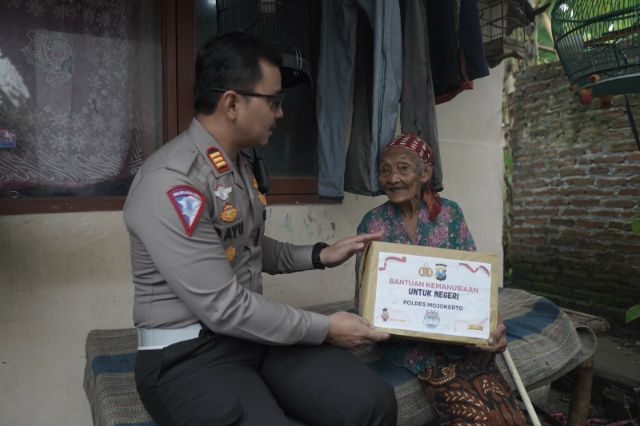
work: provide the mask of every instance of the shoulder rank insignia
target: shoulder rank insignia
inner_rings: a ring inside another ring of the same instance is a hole
[[[185,231],[188,236],[191,236],[202,214],[204,206],[204,197],[199,191],[189,186],[181,185],[172,188],[167,193],[173,205],[177,212]]]
[[[228,261],[231,262],[235,260],[237,253],[236,248],[232,246],[229,246],[225,248],[225,254]]]
[[[257,181],[255,177],[253,177],[252,181],[252,185],[254,189],[258,189],[259,188],[258,185]]]
[[[228,171],[230,169],[229,165],[220,151],[220,150],[214,147],[210,147],[207,152],[207,155],[216,170],[220,173]]]
[[[219,216],[222,221],[228,223],[233,222],[238,216],[238,212],[237,208],[232,205],[233,204],[227,202],[224,206],[222,211]]]
[[[216,197],[224,201],[227,201],[231,192],[232,192],[232,188],[231,186],[227,187],[225,187],[222,185],[218,184],[214,192],[215,197]]]

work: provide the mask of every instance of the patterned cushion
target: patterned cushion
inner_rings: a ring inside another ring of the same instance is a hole
[[[83,386],[91,407],[94,425],[98,426],[129,425],[154,425],[141,403],[135,387],[134,372],[134,364],[137,347],[137,333],[135,329],[99,330],[92,330],[88,335],[86,343],[86,362]]]
[[[593,354],[595,350],[595,338],[592,332],[584,326],[576,329],[565,313],[548,300],[520,290],[502,289],[499,299],[499,310],[505,321],[510,352],[526,387],[531,389],[550,382],[570,371]],[[84,388],[92,410],[94,426],[132,425],[154,425],[142,405],[136,392],[133,372],[137,342],[136,329],[119,329],[115,330],[93,330],[88,335],[86,343],[86,362],[84,380]],[[417,378],[404,369],[383,360],[369,347],[354,351],[357,357],[368,365],[394,387],[399,409],[398,424],[403,426],[422,425],[434,419],[434,414]],[[312,307],[307,309],[326,314],[349,309],[353,302],[339,302]],[[498,367],[509,383],[516,389],[503,359],[500,355],[497,359]]]

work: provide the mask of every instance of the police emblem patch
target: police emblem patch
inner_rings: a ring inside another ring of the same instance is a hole
[[[219,216],[222,221],[228,223],[233,222],[238,216],[238,210],[230,203],[226,203],[224,206],[222,211]]]
[[[232,191],[232,187],[224,187],[223,185],[217,184],[215,192],[214,190],[214,195],[218,198],[224,201],[228,200],[229,196]]]
[[[191,236],[202,214],[204,206],[204,198],[199,191],[189,186],[183,185],[174,187],[167,192],[167,194],[177,212],[185,231],[188,236]]]
[[[224,172],[229,170],[229,165],[220,151],[217,148],[213,147],[207,151],[207,155],[216,170],[220,173]]]
[[[225,248],[225,255],[228,261],[231,262],[235,260],[237,252],[234,246],[229,246]]]

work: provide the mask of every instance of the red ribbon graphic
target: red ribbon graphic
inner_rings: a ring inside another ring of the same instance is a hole
[[[406,261],[406,257],[402,257],[388,256],[384,261],[384,266],[379,268],[379,271],[383,271],[386,269],[387,265],[387,261],[396,261],[401,263],[405,263]]]
[[[481,265],[474,269],[469,265],[465,263],[459,263],[459,265],[466,267],[468,270],[475,274],[478,270],[482,270],[489,276],[490,276],[490,272],[489,271],[485,266]]]

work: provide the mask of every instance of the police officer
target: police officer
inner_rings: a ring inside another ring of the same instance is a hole
[[[338,266],[362,248],[367,241],[381,236],[371,234],[348,238],[334,244],[294,245],[277,241],[264,235],[265,195],[260,192],[249,161],[240,150],[266,145],[277,120],[282,117],[281,56],[269,43],[247,34],[233,33],[215,37],[203,45],[196,58],[195,117],[188,129],[148,158],[133,181],[124,209],[125,222],[130,235],[133,279],[135,288],[133,319],[138,330],[139,345],[135,371],[137,388],[142,401],[152,418],[160,424],[219,425],[232,424],[265,425],[290,424],[292,417],[307,424],[347,424],[354,425],[395,424],[396,404],[393,389],[345,349],[387,339],[389,335],[374,330],[362,317],[344,312],[326,316],[276,303],[262,296],[262,271],[272,274]]]

